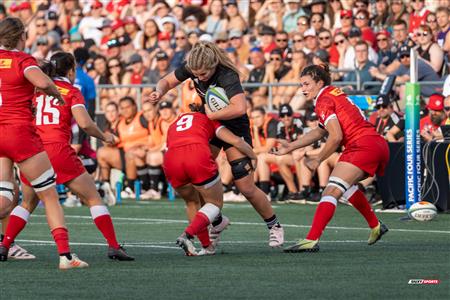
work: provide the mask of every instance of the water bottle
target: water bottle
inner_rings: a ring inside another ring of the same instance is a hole
[[[140,200],[141,190],[141,181],[137,179],[138,180],[135,180],[134,184],[135,200],[138,201]]]
[[[117,204],[121,204],[122,200],[121,196],[121,192],[122,190],[123,184],[121,180],[117,181],[116,184],[115,188],[116,194],[116,198]]]
[[[175,192],[171,184],[169,182],[168,186],[168,190],[167,188],[168,194],[168,200],[170,201],[174,201],[175,199]]]

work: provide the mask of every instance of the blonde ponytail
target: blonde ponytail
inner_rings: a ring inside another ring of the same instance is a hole
[[[187,58],[187,62],[186,67],[190,70],[210,70],[216,68],[219,64],[233,70],[235,72],[240,76],[242,75],[229,58],[224,50],[220,48],[215,44],[210,42],[204,41],[196,43],[189,53]]]

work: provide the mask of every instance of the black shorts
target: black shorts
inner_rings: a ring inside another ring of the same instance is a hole
[[[234,134],[237,136],[241,137],[252,147],[252,139],[250,131],[249,121],[247,115],[240,117],[235,119],[224,121],[220,121],[221,125],[222,124]],[[210,142],[210,144],[224,150],[226,150],[233,146],[215,137]]]

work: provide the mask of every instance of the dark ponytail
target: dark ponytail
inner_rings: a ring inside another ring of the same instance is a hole
[[[301,74],[301,77],[306,76],[310,76],[315,82],[322,81],[323,81],[325,87],[331,84],[331,78],[329,66],[326,64],[321,64],[319,65],[310,65],[304,68]]]
[[[51,78],[59,76],[60,77],[66,77],[70,70],[74,69],[76,65],[74,56],[70,53],[64,52],[58,52],[51,56],[50,61],[45,62],[41,67],[42,71]]]

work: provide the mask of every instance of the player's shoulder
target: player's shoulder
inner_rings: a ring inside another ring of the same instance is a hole
[[[70,82],[70,81],[63,79],[54,79],[54,82],[57,88],[61,94],[63,96],[76,95],[80,94],[81,96],[81,91],[73,85]]]

